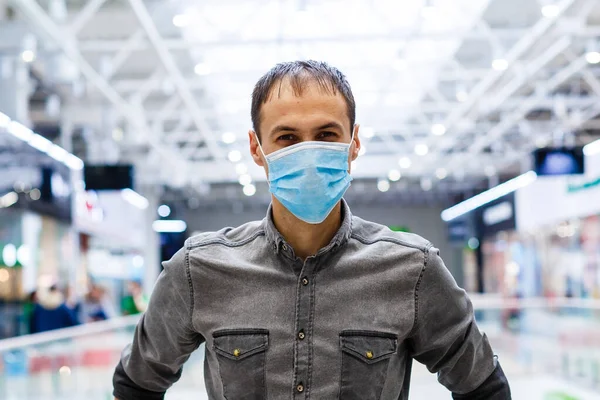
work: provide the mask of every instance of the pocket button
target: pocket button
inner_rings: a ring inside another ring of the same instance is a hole
[[[301,384],[299,384],[296,389],[297,389],[298,392],[301,393],[304,391],[304,386]]]
[[[372,351],[367,351],[366,354],[366,358],[369,359],[373,359],[374,355]]]

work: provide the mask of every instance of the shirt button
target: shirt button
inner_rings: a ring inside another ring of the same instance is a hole
[[[306,277],[302,279],[302,283],[304,286],[308,285],[309,281]]]
[[[285,243],[282,248],[283,248],[284,251],[287,251],[288,249],[288,247]]]
[[[298,338],[301,340],[304,340],[305,338],[305,333],[302,331],[301,330],[298,334]]]
[[[301,393],[304,391],[304,386],[301,384],[299,384],[296,389],[297,389],[298,392]]]

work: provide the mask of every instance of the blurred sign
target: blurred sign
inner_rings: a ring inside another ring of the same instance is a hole
[[[513,192],[507,195],[502,197],[475,210],[475,218],[478,235],[478,237],[487,237],[503,231],[510,231],[515,230],[516,226],[515,211],[514,213],[515,203],[515,196]]]

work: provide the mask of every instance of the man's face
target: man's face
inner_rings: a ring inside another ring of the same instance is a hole
[[[289,83],[284,81],[278,94],[277,86],[268,100],[261,108],[260,131],[262,149],[266,155],[291,145],[306,141],[322,141],[329,142],[350,143],[352,135],[345,99],[339,94],[333,95],[321,90],[317,84],[309,83],[300,96],[295,95]],[[264,167],[268,177],[267,165],[260,151],[254,132],[249,131],[250,148],[254,161],[260,166]],[[348,169],[350,172],[350,162],[356,159],[360,146],[360,141],[358,137],[358,126],[356,126],[354,140],[350,148]]]

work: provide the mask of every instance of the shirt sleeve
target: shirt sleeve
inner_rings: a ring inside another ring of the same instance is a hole
[[[473,400],[479,399],[494,400],[504,400],[511,399],[509,385],[494,355],[487,337],[480,332],[475,322],[472,304],[465,291],[459,287],[439,256],[439,250],[432,247],[425,252],[424,266],[417,284],[415,294],[415,325],[409,339],[409,343],[413,358],[426,365],[430,372],[438,374],[438,380],[453,393],[454,399]]]
[[[190,355],[205,339],[192,327],[193,299],[194,295],[192,283],[189,277],[189,268],[186,249],[181,249],[171,260],[163,264],[164,268],[157,281],[146,312],[141,318],[136,328],[133,343],[125,348],[113,377],[114,395],[118,400],[132,400],[142,398],[148,400],[163,399],[167,389],[180,378],[183,364],[187,361]]]

